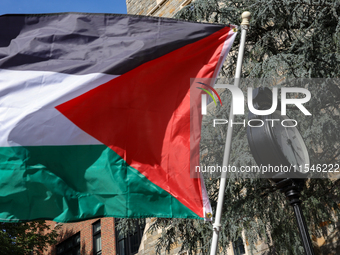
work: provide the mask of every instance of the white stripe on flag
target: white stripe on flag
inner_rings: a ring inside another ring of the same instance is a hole
[[[52,72],[40,71],[24,71],[0,70],[0,147],[19,146],[65,145],[101,144],[100,142],[81,130],[54,108],[56,106],[78,96],[119,76],[98,73],[83,75],[72,75]]]

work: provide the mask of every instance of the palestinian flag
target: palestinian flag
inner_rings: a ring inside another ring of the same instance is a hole
[[[203,218],[211,210],[204,184],[200,178],[190,178],[190,78],[215,78],[235,37],[232,26],[196,23],[152,17],[105,14],[62,13],[38,15],[0,15],[0,220],[15,222],[39,219],[48,219],[60,222],[69,222],[98,217],[154,217]]]

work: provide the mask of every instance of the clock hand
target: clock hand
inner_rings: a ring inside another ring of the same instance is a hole
[[[285,129],[286,133],[288,137],[288,140],[290,141],[287,141],[288,143],[291,147],[295,155],[297,155],[302,161],[303,159],[295,149],[293,146],[292,141],[291,141],[286,128]],[[297,136],[293,136],[292,139],[295,139],[296,137]],[[296,159],[296,156],[295,157]]]
[[[300,155],[295,149],[290,139],[287,140],[289,141],[287,141],[291,148],[292,148],[294,154],[295,160],[296,158],[296,162],[298,165],[298,160],[296,156],[298,156],[302,162],[303,160],[303,159]]]
[[[295,150],[290,139],[288,138],[287,142],[288,144],[292,149],[294,156],[296,160],[296,164],[298,164],[298,160],[297,159]]]
[[[294,150],[299,158],[302,160],[303,160],[303,159],[298,152],[294,149]]]

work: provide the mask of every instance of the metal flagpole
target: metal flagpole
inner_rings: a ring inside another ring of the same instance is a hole
[[[227,173],[222,172],[220,182],[219,194],[218,199],[215,218],[215,222],[213,225],[213,237],[211,247],[211,251],[210,255],[215,255],[217,254],[219,234],[221,229],[221,220],[222,210],[224,198],[224,193],[226,185],[226,177]],[[238,87],[240,82],[241,72],[244,53],[245,42],[246,38],[246,34],[249,27],[250,12],[243,12],[241,16],[242,17],[241,30],[241,37],[236,68],[234,85]],[[230,153],[232,136],[233,128],[231,125],[228,125],[227,134],[224,153],[223,162],[223,166],[228,166]],[[232,103],[231,104],[229,119],[229,123],[233,123],[234,119]]]

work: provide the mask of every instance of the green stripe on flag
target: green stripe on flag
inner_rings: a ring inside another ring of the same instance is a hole
[[[155,217],[200,218],[170,194],[151,182],[143,175],[129,165],[118,155],[112,150],[104,145],[73,145],[71,146],[41,146],[19,147],[0,147],[0,221],[7,221],[18,222],[22,220],[30,220],[42,218],[47,218],[59,222],[69,222],[98,217]]]

